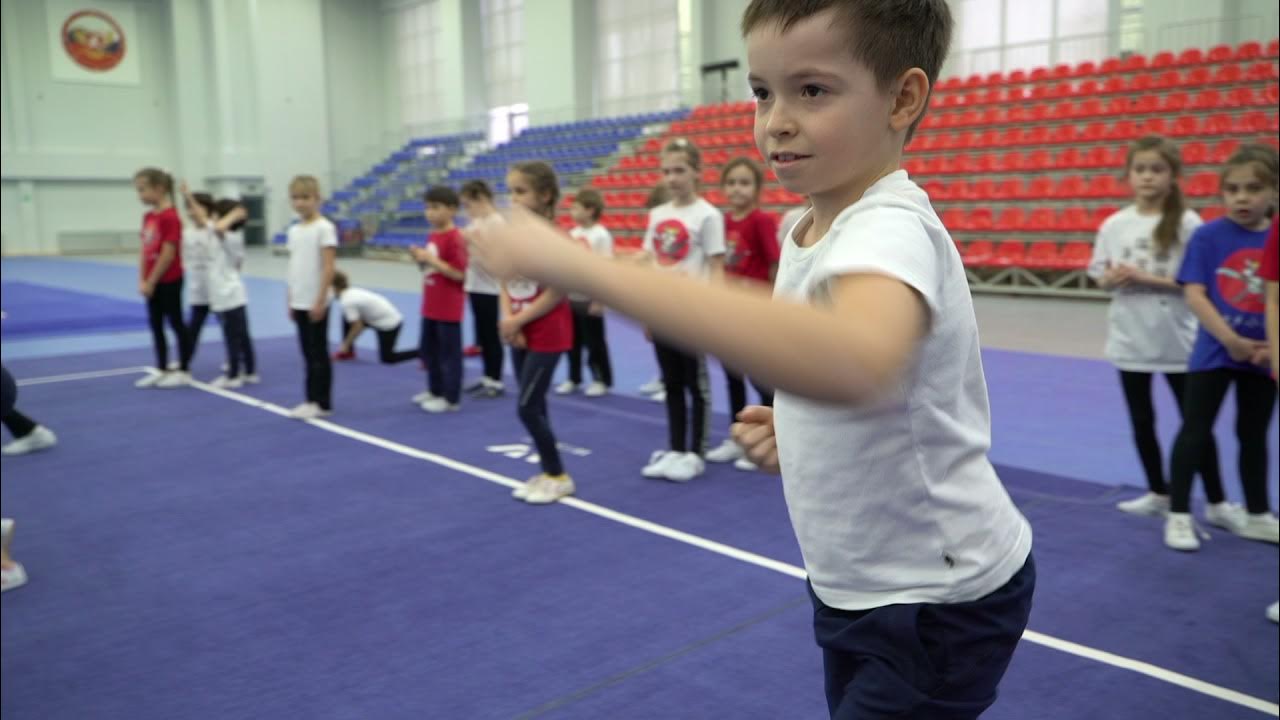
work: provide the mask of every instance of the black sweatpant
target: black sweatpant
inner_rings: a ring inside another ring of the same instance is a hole
[[[1156,416],[1152,400],[1151,387],[1152,373],[1120,370],[1120,376],[1123,393],[1129,413],[1134,439],[1150,492],[1167,496],[1169,492],[1164,473],[1164,459],[1156,433]],[[1200,473],[1204,481],[1206,497],[1213,503],[1222,502],[1225,498],[1220,472],[1220,466],[1216,444],[1211,433],[1208,440]],[[1186,373],[1166,373],[1165,377],[1178,405],[1180,416],[1184,416],[1183,404],[1185,400]]]
[[[590,303],[586,301],[572,301],[574,343],[568,355],[569,381],[579,385],[583,382],[582,369],[582,357],[584,348],[587,354],[587,363],[591,370],[594,380],[603,384],[607,387],[612,387],[613,383],[611,363],[605,335],[605,320],[603,316],[592,315],[589,311]]]
[[[427,369],[427,389],[433,395],[444,398],[449,404],[458,404],[460,399],[463,364],[462,351],[461,323],[434,320],[422,317],[421,324],[420,345],[421,357]]]
[[[323,410],[332,410],[332,366],[328,351],[327,335],[328,325],[328,307],[320,321],[312,321],[307,310],[294,309],[292,313],[298,332],[299,341],[305,364],[305,377],[304,388],[307,402],[315,403]]]
[[[147,302],[148,320],[152,335],[157,369],[163,371],[168,369],[168,352],[167,341],[164,334],[164,323],[167,319],[176,338],[181,370],[188,371],[193,348],[190,335],[182,316],[182,278],[169,283],[158,283]]]
[[[737,415],[747,406],[746,384],[742,375],[725,365],[724,369],[727,381],[730,415],[729,421],[731,425],[737,421]],[[760,404],[767,407],[773,407],[773,391],[769,388],[764,387],[753,379],[749,381],[760,396]]]
[[[556,476],[565,473],[559,453],[556,439],[551,428],[547,406],[546,396],[561,353],[528,351],[512,348],[512,359],[519,382],[518,411],[519,418],[530,435],[538,452],[542,472],[547,475]]]
[[[1239,471],[1248,513],[1256,514],[1269,511],[1267,488],[1267,433],[1276,399],[1276,386],[1270,378],[1260,372],[1221,368],[1188,373],[1183,410],[1183,425],[1175,440],[1170,467],[1171,512],[1189,513],[1192,479],[1196,470],[1203,467],[1212,442],[1213,427],[1228,389],[1234,383],[1237,407],[1236,432],[1239,443]]]
[[[0,421],[11,433],[16,440],[29,435],[38,424],[16,410],[17,388],[16,382],[6,368],[0,365],[0,393],[3,397],[0,401]]]
[[[379,350],[379,359],[382,364],[396,364],[421,357],[421,349],[399,351],[395,349],[399,334],[403,326],[403,322],[388,330],[375,330],[377,335]],[[342,335],[344,339],[349,335],[352,323],[344,318],[343,323]]]
[[[660,367],[666,395],[670,450],[677,452],[694,452],[701,456],[705,453],[711,399],[704,358],[684,351],[655,338],[654,344]]]
[[[255,356],[248,328],[247,307],[243,305],[217,314],[222,327],[228,358],[228,366],[227,377],[234,378],[242,374],[256,374]]]
[[[499,296],[472,292],[469,296],[473,316],[476,341],[482,351],[483,373],[485,377],[501,382],[502,376],[504,347],[498,331],[499,319]]]

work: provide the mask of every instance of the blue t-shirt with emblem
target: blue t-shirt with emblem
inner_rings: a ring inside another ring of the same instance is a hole
[[[1180,284],[1204,284],[1208,296],[1223,319],[1242,337],[1259,340],[1265,340],[1265,315],[1264,282],[1259,273],[1267,230],[1250,231],[1226,217],[1202,225],[1195,231],[1189,241],[1177,279]],[[1188,363],[1190,372],[1225,368],[1250,371],[1265,374],[1268,369],[1246,362],[1237,362],[1230,357],[1225,347],[1201,325]]]

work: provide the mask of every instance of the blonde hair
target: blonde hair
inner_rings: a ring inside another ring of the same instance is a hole
[[[173,184],[172,176],[168,173],[158,168],[152,167],[144,167],[136,172],[134,178],[136,179],[141,178],[148,186],[161,189],[166,196],[172,196]]]
[[[314,176],[308,175],[296,175],[290,182],[288,188],[291,195],[297,193],[306,193],[318,198],[320,197],[320,186],[319,182]]]

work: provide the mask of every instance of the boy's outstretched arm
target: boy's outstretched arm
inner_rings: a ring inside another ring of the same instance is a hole
[[[828,308],[772,299],[767,292],[694,280],[680,275],[600,258],[575,245],[544,221],[517,211],[505,226],[485,229],[478,243],[478,259],[499,278],[520,274],[566,291],[579,291],[633,318],[667,340],[715,356],[766,385],[815,400],[846,404],[863,403],[892,387],[911,359],[929,321],[924,299],[903,282],[886,276],[865,274],[843,276],[832,281],[832,302]]]

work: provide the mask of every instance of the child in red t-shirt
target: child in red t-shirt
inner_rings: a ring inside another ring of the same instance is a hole
[[[170,388],[186,385],[190,382],[189,366],[192,353],[192,342],[182,316],[183,268],[181,258],[182,222],[172,202],[173,182],[169,174],[156,168],[147,167],[140,170],[134,175],[134,184],[141,202],[150,208],[144,215],[141,235],[139,292],[146,299],[149,323],[153,338],[157,372],[149,374],[134,384],[141,388],[153,387]],[[179,354],[179,368],[175,371],[168,370],[168,349],[163,327],[166,317],[176,337]]]
[[[729,161],[722,172],[721,185],[730,207],[724,218],[726,251],[725,274],[727,280],[749,285],[771,286],[780,256],[776,220],[757,206],[763,181],[763,172],[755,162],[745,157],[738,157]],[[711,462],[733,462],[739,470],[757,470],[755,464],[745,457],[740,446],[727,436],[720,445],[707,453],[706,459]],[[731,424],[747,404],[746,386],[742,375],[726,365],[725,372],[727,380]],[[760,395],[760,405],[772,407],[773,392],[752,379],[751,383]]]
[[[459,406],[463,367],[461,325],[466,297],[463,285],[468,258],[465,240],[452,221],[459,208],[459,198],[452,188],[445,186],[431,186],[425,194],[425,214],[431,228],[426,247],[412,248],[411,253],[424,271],[420,350],[427,372],[427,391],[413,397],[424,411],[438,413],[457,410]]]
[[[573,480],[565,473],[547,412],[546,396],[561,353],[569,351],[573,344],[573,319],[569,303],[563,292],[520,278],[504,282],[500,299],[501,309],[500,334],[512,348],[512,357],[519,383],[518,414],[538,450],[542,472],[514,490],[513,496],[532,504],[549,504],[576,492]],[[544,162],[522,162],[512,166],[506,179],[513,203],[552,220],[559,195],[558,181],[553,169]]]

